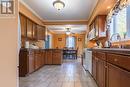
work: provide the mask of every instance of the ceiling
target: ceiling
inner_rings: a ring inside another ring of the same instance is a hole
[[[26,4],[32,9],[45,21],[75,21],[88,20],[92,12],[98,1],[99,0],[60,0],[63,1],[65,4],[65,8],[63,8],[63,9],[59,11],[53,7],[53,2],[56,0],[20,0],[22,1]]]
[[[80,34],[78,33],[84,33],[86,31],[87,27],[87,25],[51,25],[46,27],[51,31],[52,31],[57,34],[66,34],[64,33],[68,30],[65,28],[70,28],[71,33],[73,33],[78,34],[76,33]]]

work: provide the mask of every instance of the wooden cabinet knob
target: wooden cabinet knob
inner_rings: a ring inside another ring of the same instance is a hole
[[[119,60],[115,58],[114,61],[117,62]]]

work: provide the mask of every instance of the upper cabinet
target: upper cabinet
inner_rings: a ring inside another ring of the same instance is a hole
[[[28,40],[32,40],[33,38],[33,22],[31,20],[27,19],[27,38]]]
[[[45,40],[45,34],[46,30],[45,26],[43,26],[37,25],[37,39],[40,40]]]
[[[89,40],[98,39],[99,38],[106,37],[105,27],[106,21],[106,15],[98,15],[93,21],[90,25],[89,28],[90,28],[89,37],[88,36]]]
[[[106,16],[107,15],[100,15],[96,17],[95,22],[96,36],[96,37],[100,37],[98,38],[106,36],[105,30]]]
[[[21,31],[21,47],[25,47],[25,42],[27,38],[27,32],[26,34],[27,30],[27,20],[25,16],[21,14],[20,15],[20,19]]]
[[[45,40],[45,38],[46,34],[45,36],[46,31],[46,27],[44,26],[39,25],[30,19],[25,16],[21,14],[20,15],[20,19],[21,31],[22,43],[22,47],[26,47],[23,45],[25,45],[25,41],[34,41],[41,40]]]

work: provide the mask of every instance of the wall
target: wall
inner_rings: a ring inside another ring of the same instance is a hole
[[[53,48],[58,48],[56,47],[60,48],[64,48],[66,45],[66,34],[54,34],[53,37]],[[59,38],[63,40],[60,41],[58,40]]]
[[[67,35],[65,34],[54,34],[53,37],[53,45],[54,43],[53,48],[57,48],[57,47],[62,49],[62,48],[66,47],[66,39]],[[76,38],[76,48],[78,48],[78,54],[81,55],[83,51],[83,49],[85,45],[84,46],[85,40],[85,34],[74,34],[76,35],[72,35],[70,36],[75,36]],[[58,38],[61,38],[62,40],[63,41],[59,41]],[[79,37],[81,40],[80,42],[78,39]]]
[[[17,65],[18,57],[18,0],[15,0],[15,16],[13,17],[4,17],[6,18],[2,17],[2,19],[0,16],[0,60],[1,58],[0,63],[0,87],[18,87],[18,83],[17,85],[18,79]]]

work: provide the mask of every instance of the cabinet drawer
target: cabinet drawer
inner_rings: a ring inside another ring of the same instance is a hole
[[[128,56],[121,55],[113,54],[107,54],[107,60],[108,62],[116,65],[129,71],[130,71],[130,57]]]
[[[106,56],[105,53],[101,52],[97,52],[96,55],[96,57],[102,60],[106,60]]]

